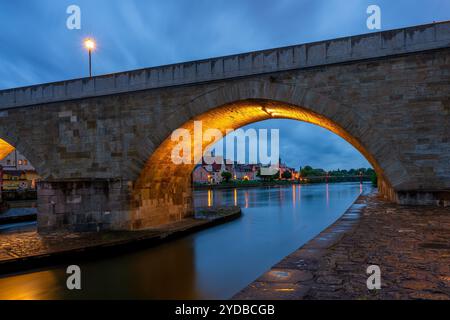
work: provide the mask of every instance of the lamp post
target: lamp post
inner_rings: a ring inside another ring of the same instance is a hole
[[[92,51],[95,49],[96,45],[95,41],[93,39],[89,38],[88,38],[84,40],[84,45],[87,50],[88,50],[89,58],[89,77],[92,77],[92,64],[91,59]]]

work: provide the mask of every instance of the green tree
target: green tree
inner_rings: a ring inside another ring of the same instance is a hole
[[[302,177],[306,177],[310,175],[312,175],[313,169],[311,166],[307,165],[301,169],[301,173],[300,171]]]
[[[231,173],[227,171],[223,171],[221,174],[222,177],[225,181],[226,182],[228,183],[230,180],[232,176],[232,174]]]
[[[292,173],[289,171],[287,170],[283,172],[281,176],[283,179],[287,179],[288,180],[292,178]]]
[[[270,176],[270,180],[269,178],[270,181],[274,180],[279,179],[280,174],[279,169],[274,175]]]
[[[377,187],[377,176],[374,170],[372,170],[370,176],[371,181],[373,186]]]

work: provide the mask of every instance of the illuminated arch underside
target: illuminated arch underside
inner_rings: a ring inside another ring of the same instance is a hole
[[[189,130],[193,136],[194,121],[202,121],[202,126],[203,132],[210,128],[222,130],[224,137],[227,129],[236,129],[252,123],[269,119],[290,119],[302,121],[317,125],[327,129],[343,138],[352,145],[365,156],[376,172],[381,176],[382,171],[378,163],[359,141],[335,123],[324,117],[309,110],[299,107],[280,102],[261,100],[249,100],[235,103],[216,108],[197,117],[186,123],[181,127]],[[177,142],[168,137],[157,149],[150,158],[144,171],[138,182],[142,182],[142,178],[148,173],[148,169],[159,167],[157,163],[171,163],[171,153]],[[203,142],[203,151],[211,143],[209,142]],[[195,164],[191,164],[191,169],[195,168]],[[192,156],[200,156],[195,154],[193,149]],[[172,164],[171,166],[180,166]]]
[[[7,142],[1,139],[0,140],[0,160],[2,160],[13,151],[15,150],[15,148]]]
[[[175,220],[183,217],[177,212],[184,212],[186,216],[188,211],[192,211],[191,202],[191,174],[196,164],[192,160],[192,164],[175,165],[171,160],[171,152],[178,142],[168,137],[153,153],[147,162],[139,178],[134,182],[133,201],[135,219],[144,219],[149,211],[161,218],[155,218],[143,224],[153,225],[164,221],[163,215],[171,215],[170,208],[177,207],[170,220]],[[281,102],[265,100],[253,99],[229,104],[212,109],[192,119],[180,127],[189,130],[193,138],[194,121],[202,121],[202,128],[204,133],[207,129],[219,129],[225,137],[226,129],[237,129],[251,123],[271,119],[292,119],[311,123],[327,129],[343,138],[365,156],[376,172],[380,180],[387,189],[391,186],[385,178],[379,164],[360,142],[337,124],[325,117],[304,108]],[[197,159],[201,157],[192,149],[192,157]],[[212,142],[203,142],[203,151]]]

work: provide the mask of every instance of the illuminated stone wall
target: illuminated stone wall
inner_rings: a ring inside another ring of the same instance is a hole
[[[10,144],[5,141],[1,139],[0,140],[0,160],[2,160],[11,153],[14,149],[14,147],[10,145]]]

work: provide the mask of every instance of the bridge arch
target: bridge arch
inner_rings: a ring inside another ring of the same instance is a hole
[[[10,163],[10,158],[6,161],[2,162],[3,167],[1,171],[1,174],[5,173],[10,176],[9,181],[4,179],[4,176],[0,178],[2,180],[0,194],[4,191],[13,189],[20,187],[20,188],[25,187],[21,184],[25,181],[22,180],[24,173],[26,182],[26,188],[36,188],[36,182],[41,181],[41,176],[39,175],[40,169],[34,166],[35,162],[39,163],[38,157],[30,146],[19,139],[14,140],[9,138],[7,142],[4,138],[6,135],[0,135],[0,160],[3,160],[11,154],[13,154],[15,162]],[[19,179],[15,180],[11,176],[16,176],[20,171]],[[5,199],[4,195],[0,195],[0,202]],[[15,145],[11,144],[9,141],[15,141]],[[12,183],[12,185],[8,185],[8,182]],[[7,197],[5,198],[9,200],[11,198]]]
[[[177,142],[171,141],[170,133],[179,127],[189,130],[193,138],[194,121],[202,121],[204,131],[210,128],[217,128],[225,135],[226,129],[237,129],[251,123],[269,119],[292,119],[311,123],[327,129],[343,138],[361,152],[371,164],[379,177],[379,190],[389,199],[396,200],[392,185],[397,181],[391,179],[386,163],[400,163],[394,158],[397,152],[388,152],[390,159],[386,159],[386,153],[381,157],[384,145],[377,144],[377,128],[370,125],[358,111],[351,107],[324,96],[314,89],[307,89],[299,85],[278,84],[275,78],[270,78],[271,82],[251,80],[240,81],[226,87],[221,87],[195,98],[186,105],[180,107],[180,111],[167,120],[164,126],[168,129],[167,138],[153,151],[132,187],[132,229],[174,221],[193,214],[192,197],[191,174],[196,164],[172,164],[171,153]],[[204,141],[202,151],[209,143]]]
[[[191,126],[194,120],[204,120],[204,127],[237,128],[249,123],[271,118],[289,118],[315,123],[336,133],[351,143],[369,160],[379,175],[381,193],[403,205],[450,205],[449,105],[448,90],[449,23],[427,25],[281,48],[100,76],[0,91],[0,137],[24,153],[44,180],[38,185],[44,200],[38,203],[39,216],[43,217],[38,223],[41,231],[62,228],[82,230],[131,229],[154,225],[180,218],[192,212],[190,178],[191,166],[173,166],[170,160],[170,135],[176,129]],[[374,44],[367,50],[367,43]]]
[[[3,127],[0,131],[0,159],[4,158],[12,152],[12,151],[17,150],[32,164],[38,174],[42,177],[47,177],[51,171],[49,167],[45,166],[45,162],[34,149],[30,144],[25,141],[21,139],[11,135],[4,132]]]

